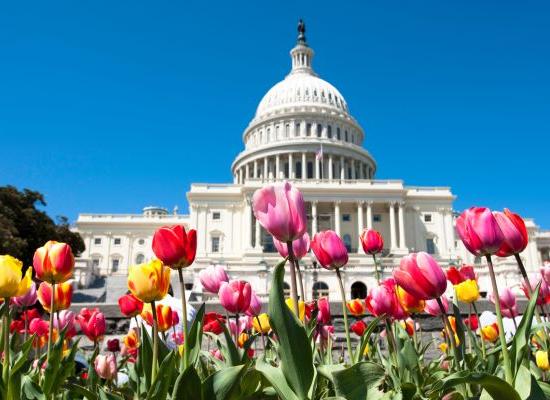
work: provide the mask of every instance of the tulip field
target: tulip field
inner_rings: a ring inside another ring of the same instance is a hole
[[[166,226],[155,231],[152,245],[155,258],[144,264],[129,266],[128,293],[119,299],[120,312],[134,324],[124,337],[107,340],[105,315],[98,309],[83,308],[77,313],[70,311],[74,257],[69,245],[51,240],[36,250],[31,268],[9,255],[0,255],[0,287],[2,326],[0,345],[2,350],[0,390],[2,400],[37,399],[75,399],[98,400],[142,399],[203,400],[263,399],[305,400],[324,399],[370,400],[375,399],[497,399],[530,400],[550,398],[550,387],[548,383],[550,331],[545,321],[545,306],[550,297],[550,269],[529,276],[519,256],[529,242],[524,222],[517,214],[474,206],[461,214],[455,226],[467,250],[485,260],[493,287],[489,296],[497,322],[482,327],[476,304],[480,297],[475,269],[467,265],[442,268],[434,257],[421,251],[404,256],[389,278],[382,279],[377,257],[385,247],[381,234],[368,228],[360,234],[364,252],[373,258],[378,285],[370,287],[366,299],[346,299],[341,273],[349,261],[345,244],[334,231],[326,230],[309,237],[303,196],[297,188],[287,182],[257,190],[252,198],[254,215],[272,237],[282,260],[274,267],[268,304],[263,304],[249,283],[219,266],[211,266],[198,273],[204,290],[217,296],[225,314],[210,311],[204,303],[189,321],[183,278],[184,269],[193,267],[196,249],[196,232],[180,226]],[[337,346],[328,298],[310,299],[305,294],[299,260],[310,252],[322,267],[333,272],[338,279],[346,342]],[[510,288],[497,286],[492,261],[494,257],[514,257],[523,280],[522,288],[529,302],[511,337],[506,337],[502,319],[519,317],[516,295]],[[426,313],[444,326],[438,341],[426,340],[415,319]],[[178,274],[182,293],[180,314],[165,303],[172,273]],[[472,312],[463,317],[458,308],[462,302]],[[290,282],[290,297],[284,297],[284,281]],[[92,346],[81,343],[85,336]],[[438,357],[427,357],[427,352],[436,353]]]

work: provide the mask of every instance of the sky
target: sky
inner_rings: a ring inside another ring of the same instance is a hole
[[[295,43],[297,19],[305,18],[308,42],[315,51],[314,70],[342,92],[353,114],[367,132],[364,145],[378,161],[377,179],[403,179],[407,185],[450,186],[457,197],[454,207],[458,211],[476,204],[498,209],[506,207],[534,220],[543,228],[550,229],[548,153],[550,140],[550,1],[433,1],[373,1],[227,2],[102,1],[6,2],[0,13],[0,183],[44,192],[50,216],[65,215],[73,222],[80,213],[140,213],[143,206],[156,205],[187,212],[186,193],[192,182],[231,182],[230,163],[243,148],[242,135],[264,93],[289,72],[289,51]]]

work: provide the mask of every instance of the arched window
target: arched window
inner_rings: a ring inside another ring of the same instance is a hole
[[[355,281],[351,286],[351,299],[357,299],[355,298],[363,299],[367,297],[367,288],[366,286],[363,282],[359,281]]]
[[[312,291],[312,295],[313,299],[317,299],[320,297],[328,296],[329,294],[329,289],[328,285],[324,282],[320,281],[313,283]]]
[[[144,263],[145,259],[145,256],[143,254],[139,254],[137,255],[135,260],[136,264],[140,264]]]
[[[321,124],[317,124],[317,137],[321,137],[322,131],[322,126]]]
[[[283,291],[285,298],[291,297],[290,296],[290,287],[288,283],[287,282],[283,282]]]
[[[343,240],[345,245],[348,252],[352,252],[351,243],[351,236],[349,234],[345,234],[343,237]]]

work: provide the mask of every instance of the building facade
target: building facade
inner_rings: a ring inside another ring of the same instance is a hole
[[[377,167],[375,159],[367,150],[368,140],[362,127],[352,115],[344,98],[336,88],[316,74],[312,65],[314,53],[307,43],[303,29],[299,34],[296,46],[291,51],[291,70],[283,80],[272,87],[261,100],[254,116],[242,135],[244,149],[236,157],[231,167],[233,182],[226,184],[192,184],[187,194],[190,214],[184,215],[156,207],[146,207],[141,214],[79,214],[76,226],[87,246],[77,264],[82,272],[81,284],[85,286],[90,272],[109,276],[126,274],[128,265],[144,262],[152,257],[151,243],[153,231],[160,226],[178,224],[198,230],[197,256],[194,266],[185,270],[186,284],[198,298],[204,297],[197,272],[211,264],[225,264],[230,275],[248,280],[261,296],[269,293],[272,267],[282,258],[276,253],[271,237],[254,218],[251,207],[251,198],[255,190],[266,185],[290,181],[301,190],[307,203],[308,231],[311,236],[322,230],[333,229],[342,237],[350,253],[349,264],[342,272],[348,296],[365,297],[367,288],[375,283],[373,258],[363,253],[358,237],[364,228],[373,228],[381,232],[385,239],[385,250],[380,259],[383,276],[389,276],[404,254],[415,251],[425,251],[434,255],[443,266],[453,263],[465,262],[477,265],[482,292],[490,287],[485,264],[467,252],[458,239],[454,228],[456,213],[453,209],[454,195],[448,187],[408,187],[400,180],[379,180],[375,178]],[[305,288],[309,298],[327,294],[336,301],[339,297],[335,273],[318,267],[313,256],[307,256],[301,261],[304,272]],[[550,232],[543,232],[529,219],[528,224],[531,241],[522,256],[528,269],[537,270],[543,261],[550,258]],[[520,282],[514,260],[497,259],[498,279],[509,285]]]

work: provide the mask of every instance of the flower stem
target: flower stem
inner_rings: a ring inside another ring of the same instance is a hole
[[[50,306],[49,327],[48,343],[47,356],[47,360],[49,360],[52,346],[53,326],[54,307],[55,305],[55,293],[56,285],[54,281],[51,285],[51,299]]]
[[[302,275],[298,260],[296,258],[294,261],[296,269],[298,281],[298,283],[300,291],[300,300],[304,302],[306,301],[304,287]]]
[[[380,276],[378,268],[378,263],[375,254],[372,254],[374,263],[375,272],[375,276],[378,286],[380,283]]]
[[[524,265],[519,254],[515,252],[514,256],[518,265],[518,267],[522,276],[530,299],[532,295],[533,290]],[[542,325],[543,322],[540,315],[539,311],[535,307],[535,314],[538,325]],[[546,340],[548,341],[547,327],[544,327],[543,330]]]
[[[453,353],[456,365],[457,370],[460,370],[460,367],[458,353],[458,346],[455,339],[455,335],[446,313],[445,308],[440,298],[436,298],[436,300],[442,313],[442,318],[444,322],[451,345],[453,349]]]
[[[501,344],[505,375],[506,380],[509,384],[513,384],[513,375],[505,335],[503,324],[500,302],[496,280],[492,262],[490,255],[486,255],[491,281],[494,296],[495,300],[495,309],[497,316],[497,322],[499,330],[499,335]]]
[[[261,332],[260,332],[262,343],[262,345],[264,353],[265,354],[266,349],[265,336],[264,338],[263,328],[261,324],[261,322],[258,315],[255,316],[256,319]]]
[[[346,341],[349,359],[353,361],[354,357],[353,356],[351,344],[349,326],[347,313],[346,302],[345,292],[341,275],[339,267],[336,270],[336,274],[338,278],[339,285],[342,299],[342,308],[344,320],[345,331],[346,337]]]
[[[187,310],[186,299],[185,284],[184,284],[182,268],[178,268],[178,271],[181,289],[182,301],[182,318],[183,338],[184,342],[183,343],[184,348],[183,363],[181,364],[183,372],[186,368],[187,370],[189,360],[188,347],[188,331]]]
[[[484,362],[486,359],[486,351],[485,342],[482,336],[481,339],[481,343],[482,355]],[[479,324],[480,324],[479,316],[480,316],[476,305],[474,301],[472,304],[472,308],[473,307],[477,319]]]
[[[293,302],[294,310],[296,317],[300,319],[299,307],[297,289],[296,274],[295,265],[293,261],[294,260],[294,256],[292,244],[292,241],[288,241],[287,246],[290,264],[291,280],[291,297]]]
[[[3,317],[3,330],[4,350],[3,348],[4,356],[4,360],[2,374],[3,383],[5,390],[6,398],[9,398],[10,394],[10,382],[9,378],[10,360],[9,333],[10,317],[9,302],[9,298],[4,298],[5,311]]]
[[[154,381],[157,375],[157,371],[158,367],[157,363],[158,357],[158,327],[156,307],[155,301],[152,301],[151,304],[153,319],[153,355],[151,373],[151,382],[155,382]]]

